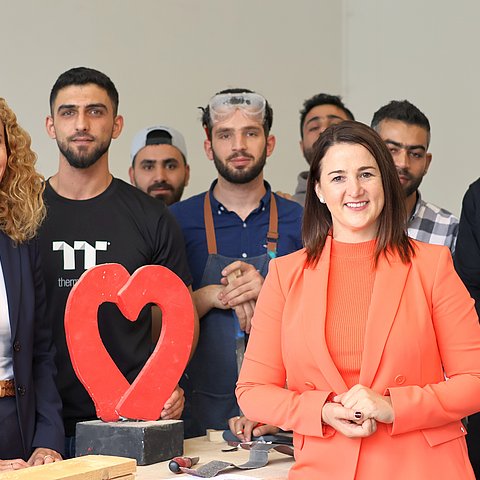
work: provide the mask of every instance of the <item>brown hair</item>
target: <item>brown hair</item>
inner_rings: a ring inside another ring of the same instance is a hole
[[[356,121],[345,121],[340,124],[331,126],[324,131],[314,145],[307,186],[305,206],[302,229],[303,240],[307,255],[307,264],[317,264],[329,233],[332,227],[332,218],[327,206],[319,201],[315,191],[316,184],[319,182],[323,159],[330,147],[337,144],[359,144],[366,148],[376,160],[380,171],[385,200],[383,209],[380,213],[375,256],[376,263],[381,254],[387,255],[387,252],[397,253],[403,263],[408,263],[414,254],[414,247],[407,235],[407,220],[405,202],[405,198],[391,154],[383,141],[375,131],[366,125]]]
[[[35,171],[36,155],[30,148],[31,140],[27,132],[18,125],[16,117],[3,98],[0,98],[0,119],[4,126],[4,130],[7,155],[7,162],[3,177],[0,182],[0,229],[16,242],[21,243],[33,238],[45,216],[45,209],[42,196],[44,188],[43,177]]]

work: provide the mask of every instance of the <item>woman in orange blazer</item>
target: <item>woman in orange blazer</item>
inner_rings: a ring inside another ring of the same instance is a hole
[[[480,410],[480,329],[472,300],[454,270],[448,248],[414,241],[407,238],[404,196],[390,153],[378,135],[368,127],[356,122],[345,122],[325,130],[315,146],[308,183],[303,229],[305,249],[273,261],[256,306],[250,339],[238,383],[237,394],[242,411],[251,419],[294,431],[295,461],[288,479],[435,479],[474,479],[464,440],[466,431],[460,419]]]

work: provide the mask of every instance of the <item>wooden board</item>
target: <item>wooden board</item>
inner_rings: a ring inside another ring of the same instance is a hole
[[[112,480],[134,480],[136,479],[136,475],[135,473],[131,473],[133,474],[123,475],[119,477],[116,477]]]
[[[90,455],[77,458],[35,467],[28,468],[9,472],[5,472],[0,475],[2,480],[129,480],[134,479],[133,471],[136,472],[136,460],[122,457],[98,455]]]
[[[223,435],[224,430],[220,430],[208,429],[206,431],[208,441],[213,442],[224,442]]]

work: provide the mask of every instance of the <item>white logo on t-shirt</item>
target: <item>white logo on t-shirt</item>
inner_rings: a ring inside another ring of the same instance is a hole
[[[96,251],[107,251],[109,241],[95,241],[95,247],[85,241],[74,241],[73,249],[67,242],[61,241],[54,241],[52,244],[52,251],[63,251],[63,266],[64,270],[75,270],[75,251],[84,251],[84,268],[85,270],[96,265]]]

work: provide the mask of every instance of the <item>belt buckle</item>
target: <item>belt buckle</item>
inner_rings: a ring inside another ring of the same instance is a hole
[[[7,390],[6,386],[4,384],[0,384],[0,398],[2,398],[6,396]]]

